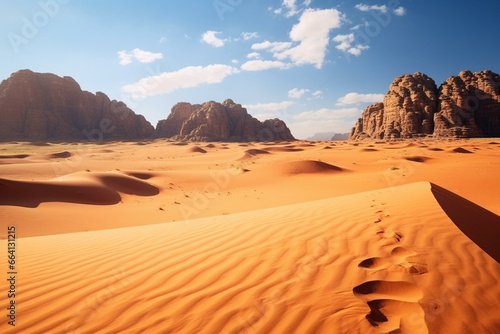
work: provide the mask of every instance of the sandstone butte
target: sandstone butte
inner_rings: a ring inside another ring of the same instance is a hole
[[[249,115],[246,109],[229,99],[221,103],[210,101],[197,106],[182,102],[175,105],[167,119],[159,122],[156,130],[142,115],[137,115],[122,102],[111,100],[101,91],[94,94],[82,90],[77,82],[71,77],[61,77],[48,73],[36,73],[29,70],[21,70],[0,82],[0,140],[56,141],[73,140],[135,140],[153,138],[172,138],[176,140],[193,141],[259,141],[294,140],[293,136],[284,122],[278,119],[268,120],[261,122]]]
[[[482,137],[500,137],[500,75],[487,70],[479,72],[463,71],[458,74],[447,79],[441,86],[437,87],[433,79],[422,73],[408,74],[397,77],[390,86],[382,102],[368,106],[363,112],[350,134],[350,140],[367,139],[387,139],[421,137],[425,136],[461,138]]]
[[[159,138],[172,138],[176,140],[205,141],[257,141],[294,140],[293,136],[284,122],[278,119],[265,120],[263,123],[253,117],[239,104],[234,103],[231,99],[226,99],[223,103],[219,103],[212,101],[207,102],[200,105],[183,102],[174,105],[167,119],[159,121],[156,129],[155,136]]]
[[[149,137],[154,133],[154,128],[143,116],[137,115],[122,102],[112,101],[101,91],[94,94],[82,90],[77,82],[70,77],[61,77],[47,73],[36,73],[29,70],[22,70],[13,74],[7,79],[0,83],[0,140],[18,140],[22,139],[31,141],[54,140],[89,140],[96,141],[106,139],[137,139]]]

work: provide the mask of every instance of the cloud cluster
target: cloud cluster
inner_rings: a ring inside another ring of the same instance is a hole
[[[242,38],[246,41],[247,40],[254,39],[259,37],[259,34],[256,32],[244,32],[241,34]]]
[[[382,102],[384,98],[384,94],[362,94],[354,92],[350,92],[352,93],[349,93],[344,96],[337,99],[337,105],[340,106],[357,104],[362,103],[371,103]]]
[[[220,64],[213,64],[206,66],[189,66],[173,72],[166,72],[144,78],[133,84],[127,85],[123,87],[124,92],[130,94],[135,98],[142,98],[171,92],[178,89],[196,87],[205,84],[220,83],[228,76],[232,75],[239,72],[239,70],[231,66]]]
[[[329,42],[330,31],[341,26],[342,19],[340,12],[335,9],[307,9],[302,14],[298,23],[293,26],[289,34],[291,42],[274,42],[266,41],[252,45],[252,50],[265,50],[271,53],[273,57],[280,61],[289,59],[294,65],[299,66],[307,64],[313,65],[319,69],[323,66]]]
[[[287,69],[291,66],[290,65],[280,61],[264,60],[250,60],[241,65],[241,69],[245,71],[261,71],[273,69]]]
[[[201,41],[215,47],[219,48],[224,46],[228,42],[236,42],[241,40],[241,38],[246,41],[260,37],[257,32],[242,32],[241,37],[233,38],[229,37],[224,39],[218,37],[217,35],[223,33],[218,31],[209,30],[204,32],[201,37]]]
[[[356,7],[355,8],[361,11],[367,12],[372,11],[379,11],[382,13],[387,13],[388,9],[386,5],[370,5],[362,4],[358,4],[354,6]]]
[[[351,34],[339,35],[335,36],[333,39],[334,42],[338,43],[336,47],[338,49],[344,52],[346,52],[355,56],[357,56],[361,55],[362,51],[366,50],[370,47],[369,46],[360,44],[353,45],[354,41],[355,41],[355,37],[354,33],[349,33]]]
[[[131,51],[122,50],[117,52],[119,59],[119,63],[122,65],[127,65],[132,64],[134,60],[141,63],[150,63],[163,58],[163,53],[154,53],[147,51],[142,50],[138,48],[136,48]]]
[[[288,91],[288,97],[291,98],[298,99],[302,97],[305,93],[309,92],[309,89],[302,89],[294,88]]]
[[[323,92],[321,90],[317,90],[313,92],[311,92],[311,90],[303,88],[302,89],[296,88],[292,89],[288,91],[288,96],[289,98],[298,99],[302,98],[308,93],[310,93],[308,98],[306,99],[311,100],[322,98],[322,96]]]
[[[304,8],[299,8],[302,6],[306,8],[309,7],[312,2],[312,0],[304,0],[301,4],[300,2],[299,4],[297,0],[283,0],[280,8],[273,10],[274,14],[278,14],[278,15],[282,14],[286,17],[289,18],[296,15],[300,13]],[[269,9],[272,10],[272,8]]]
[[[136,97],[142,97],[168,93],[177,89],[195,87],[205,84],[220,83],[227,77],[241,71],[247,71],[284,70],[305,65],[312,65],[318,69],[323,68],[330,43],[334,43],[337,50],[356,56],[361,55],[370,46],[356,43],[356,36],[354,31],[346,34],[338,34],[331,39],[332,30],[338,29],[346,22],[350,22],[343,13],[334,8],[322,9],[314,9],[308,8],[313,0],[283,0],[279,9],[273,12],[290,17],[297,16],[298,20],[291,28],[288,35],[289,40],[281,41],[270,41],[254,42],[251,46],[252,52],[248,53],[244,62],[238,68],[234,67],[241,61],[235,58],[231,61],[233,65],[214,64],[206,66],[188,66],[175,71],[152,75],[124,87],[124,91]],[[201,35],[201,41],[216,48],[223,48],[228,42],[247,41],[259,38],[259,32],[243,32],[237,37],[221,38],[222,31],[208,30]],[[119,51],[120,64],[127,65],[135,61],[143,63],[149,63],[163,58],[163,54],[149,52],[137,48],[131,51]],[[366,94],[350,93],[337,100],[337,105],[345,105],[380,101],[383,97],[379,94]],[[363,12],[375,11],[389,15],[389,12],[399,16],[405,15],[406,11],[402,6],[396,8],[385,5],[368,5],[361,3],[354,7]],[[307,95],[309,100],[322,98],[323,93],[319,90],[312,92],[308,89],[293,88],[288,93],[289,99],[300,99]],[[252,105],[253,108],[265,107],[267,111],[275,106],[268,104],[263,105]],[[284,101],[279,104],[281,108],[294,102]],[[166,43],[166,38],[162,37],[159,43]],[[358,24],[354,29],[363,26]]]
[[[202,34],[202,41],[210,45],[218,48],[219,47],[223,47],[227,39],[221,39],[217,37],[217,34],[220,34],[221,32],[209,30]]]
[[[355,8],[359,10],[364,12],[377,11],[381,13],[386,14],[390,11],[387,5],[368,5],[360,3],[360,4],[355,5]],[[393,13],[398,16],[403,16],[406,14],[406,10],[404,7],[400,6],[398,7],[393,9]]]

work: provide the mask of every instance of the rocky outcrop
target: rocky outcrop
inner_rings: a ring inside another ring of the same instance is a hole
[[[166,120],[160,120],[157,124],[155,136],[161,138],[169,138],[174,136],[180,134],[183,123],[197,110],[201,108],[201,105],[197,104],[193,105],[189,103],[184,102],[180,102],[173,106],[169,115]]]
[[[351,132],[350,139],[382,139],[405,138],[434,135],[440,137],[500,137],[500,76],[490,71],[475,72],[465,71],[456,76],[450,78],[438,88],[433,80],[424,74],[403,75],[395,79],[385,97],[383,103],[377,103],[367,107]]]
[[[355,127],[351,130],[350,139],[383,138],[385,133],[383,120],[384,116],[384,103],[376,103],[367,107],[363,112],[361,116],[356,123]]]
[[[79,140],[138,139],[151,137],[154,132],[152,125],[141,115],[137,115],[122,102],[112,101],[103,93],[99,92],[94,94],[82,90],[76,81],[70,77],[60,77],[53,74],[37,73],[27,70],[22,70],[13,74],[7,79],[0,83],[0,140]]]
[[[262,141],[295,140],[285,123],[278,119],[268,120],[261,122],[248,114],[247,110],[240,105],[235,103],[232,100],[228,99],[221,104],[214,101],[210,101],[199,105],[193,105],[184,102],[176,104],[172,109],[170,114],[167,119],[159,122],[157,128],[155,136],[159,138],[171,138],[175,140],[190,141]]]
[[[381,137],[398,138],[406,138],[421,134],[431,134],[433,129],[433,116],[437,109],[437,88],[434,80],[422,73],[418,72],[412,75],[403,75],[395,79],[384,99],[383,134]]]
[[[348,133],[335,133],[331,138],[332,141],[343,141],[348,140],[350,134]]]
[[[435,136],[456,137],[500,137],[500,76],[490,71],[485,71],[474,73],[467,71],[463,71],[457,76],[451,77],[442,84],[440,88],[440,100],[439,111],[434,116],[435,127],[434,132]]]

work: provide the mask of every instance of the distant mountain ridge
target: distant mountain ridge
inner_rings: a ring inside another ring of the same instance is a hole
[[[62,77],[49,73],[37,73],[30,70],[20,70],[0,83],[0,140],[56,141],[71,140],[77,141],[86,140],[96,141],[107,140],[136,140],[152,138],[170,138],[174,140],[197,141],[261,141],[294,140],[293,136],[284,122],[278,119],[268,120],[261,122],[248,114],[246,109],[229,99],[221,103],[211,101],[198,105],[183,103],[176,104],[167,119],[159,122],[156,129],[142,116],[135,113],[122,102],[111,100],[101,91],[94,94],[82,90],[77,82],[71,77]]]
[[[318,133],[316,133],[312,136],[305,139],[307,140],[312,141],[326,141],[331,139],[335,134],[335,132],[322,132]]]
[[[422,73],[408,74],[397,77],[390,86],[383,102],[370,105],[364,111],[351,131],[349,139],[353,140],[362,139],[381,139],[408,138],[425,136],[444,137],[500,137],[500,75],[488,70],[479,72],[463,71],[456,76],[448,78],[438,89],[433,79]]]

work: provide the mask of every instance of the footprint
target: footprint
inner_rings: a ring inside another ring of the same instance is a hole
[[[365,317],[372,326],[377,328],[386,333],[390,333],[394,334],[399,333],[403,333],[402,327],[407,323],[411,321],[412,328],[417,324],[424,328],[425,326],[425,321],[416,324],[413,318],[417,315],[421,316],[424,320],[424,312],[418,303],[397,301],[398,300],[383,299],[378,300],[374,300],[367,303],[370,308],[370,312]]]
[[[409,302],[416,302],[423,297],[423,293],[415,284],[404,281],[392,281],[377,280],[366,282],[353,288],[353,293],[359,298],[368,301],[379,299],[388,299]]]
[[[367,258],[358,264],[358,267],[369,270],[379,270],[386,269],[392,271],[400,271],[402,270],[407,273],[414,275],[419,275],[428,273],[428,271],[426,263],[419,261],[417,253],[407,248],[398,246],[393,248],[390,256],[386,258],[378,257]],[[383,230],[378,233],[385,233]]]
[[[379,239],[386,239],[390,241],[391,243],[393,242],[400,243],[404,236],[401,232],[387,232],[383,229],[380,230],[375,233],[381,238]]]
[[[354,295],[364,301],[371,310],[365,317],[372,326],[378,328],[382,331],[388,333],[399,333],[404,323],[414,320],[415,315],[420,315],[423,320],[424,313],[418,302],[423,296],[422,292],[415,284],[404,281],[391,281],[377,280],[363,283],[353,288]],[[425,326],[425,321],[423,321],[421,326]]]
[[[388,261],[382,258],[378,257],[372,257],[374,258],[370,258],[366,259],[358,264],[358,267],[369,269],[378,269],[387,268],[390,264]]]

